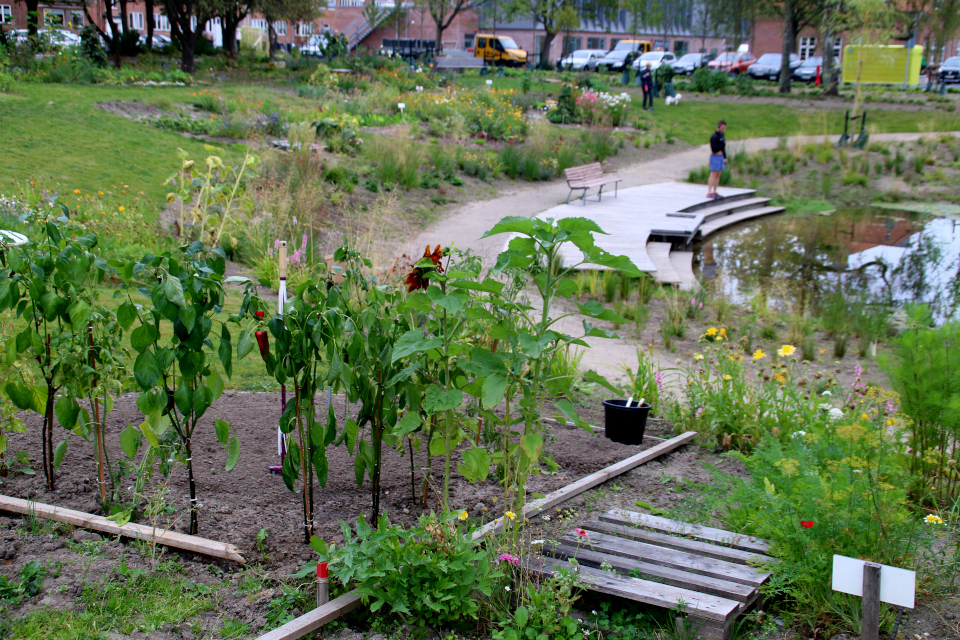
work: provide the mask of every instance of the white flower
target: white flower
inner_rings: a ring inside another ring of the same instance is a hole
[[[545,544],[545,540],[535,540],[530,543],[533,546]]]
[[[505,587],[505,589],[507,592],[511,591],[511,587],[509,585]]]
[[[838,408],[831,408],[829,411],[829,417],[834,420],[839,420],[843,418],[844,414],[842,410]]]
[[[805,436],[807,432],[800,430],[795,432],[792,436],[792,438],[796,438]]]
[[[821,395],[822,396],[832,396],[832,394],[829,390],[825,390]]]

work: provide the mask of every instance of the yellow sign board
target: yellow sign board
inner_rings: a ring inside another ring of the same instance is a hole
[[[903,84],[905,80],[910,85],[918,85],[923,56],[923,46],[917,45],[911,49],[898,45],[848,45],[844,47],[842,73],[842,82],[847,83],[857,83],[859,69],[860,82],[882,84]]]

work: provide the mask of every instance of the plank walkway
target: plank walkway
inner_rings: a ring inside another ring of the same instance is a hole
[[[596,222],[606,233],[595,238],[597,245],[611,254],[628,256],[640,270],[651,273],[659,282],[676,285],[679,289],[693,289],[698,285],[692,267],[692,253],[674,247],[688,248],[692,243],[733,224],[763,216],[782,212],[783,208],[767,206],[770,199],[755,196],[755,191],[747,189],[719,188],[722,200],[705,199],[706,186],[688,183],[667,182],[622,189],[617,196],[599,200],[595,193],[582,200],[555,207],[540,214],[539,219],[575,217],[586,217]],[[563,246],[560,257],[565,264],[577,264],[583,256],[574,246]],[[596,265],[583,264],[578,269],[604,269]]]
[[[632,600],[667,609],[676,609],[682,600],[691,627],[701,636],[713,640],[729,640],[736,618],[760,599],[759,589],[772,575],[761,567],[778,561],[768,555],[769,543],[763,540],[721,530],[623,510],[611,510],[583,526],[584,536],[578,530],[562,536],[558,542],[543,548],[543,556],[524,558],[525,565],[536,574],[544,576],[563,568],[578,574],[578,582],[583,588]]]

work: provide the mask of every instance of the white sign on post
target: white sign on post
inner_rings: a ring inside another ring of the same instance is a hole
[[[880,588],[879,601],[908,608],[915,608],[915,591],[916,575],[914,571],[885,565],[881,565],[880,576]],[[833,555],[833,568],[832,589],[841,592],[863,597],[863,584],[864,566],[867,561],[838,555]]]

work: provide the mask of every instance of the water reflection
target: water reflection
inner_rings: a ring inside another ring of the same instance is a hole
[[[956,219],[932,217],[922,213],[894,211],[875,207],[857,207],[839,210],[829,215],[814,214],[773,216],[720,233],[695,247],[694,264],[703,279],[735,302],[743,304],[759,292],[774,306],[797,313],[809,311],[825,295],[839,290],[849,295],[866,295],[875,300],[899,306],[909,302],[928,302],[939,319],[955,316],[960,285],[960,241]]]

